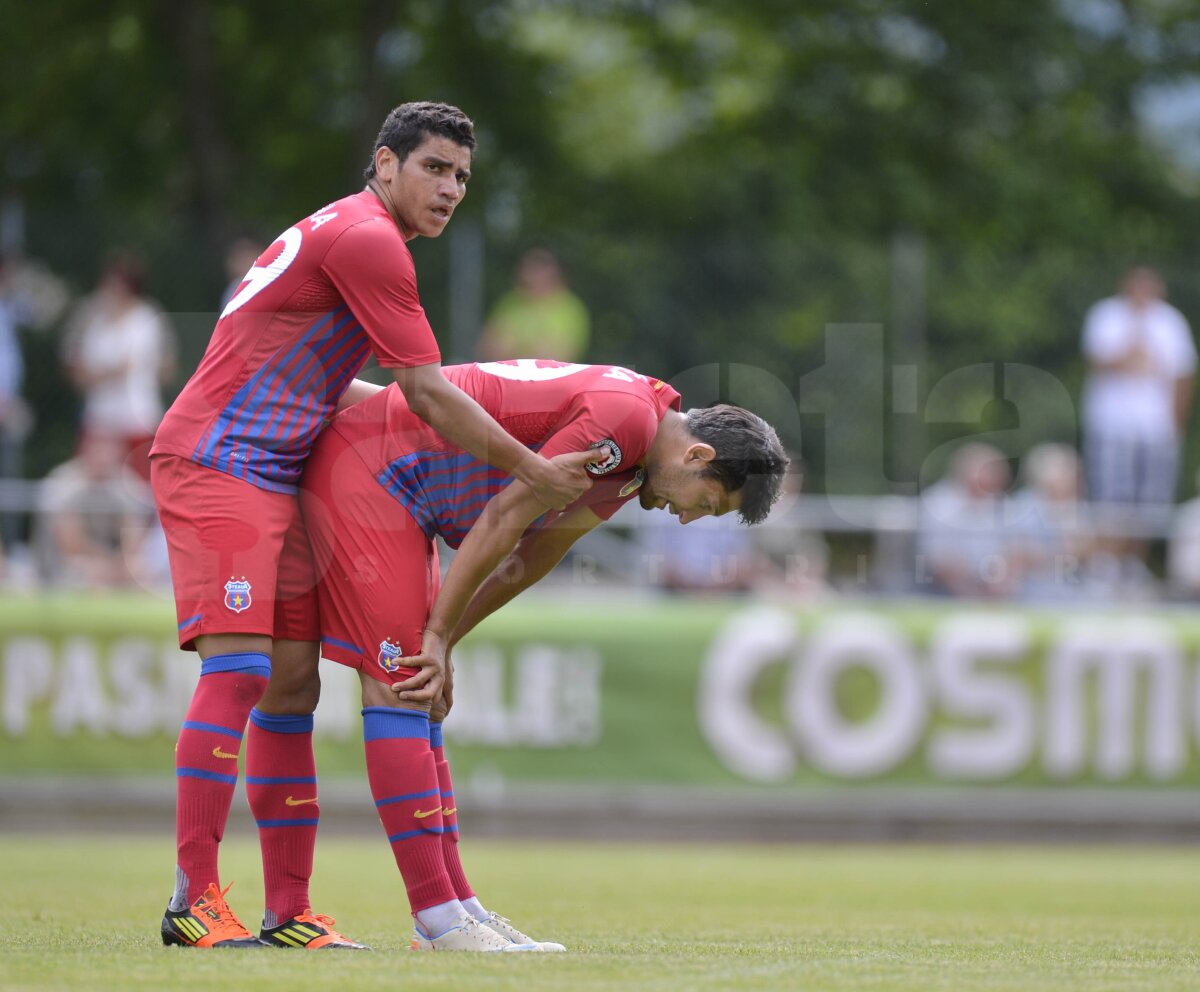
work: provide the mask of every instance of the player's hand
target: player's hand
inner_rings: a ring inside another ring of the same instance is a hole
[[[420,654],[399,659],[402,666],[421,669],[409,678],[391,685],[400,700],[419,703],[431,703],[438,698],[445,682],[445,657],[447,649],[444,639],[427,629],[423,635]]]
[[[530,486],[539,502],[555,510],[561,510],[575,501],[592,486],[592,479],[588,474],[585,467],[590,464],[602,463],[611,456],[610,448],[604,447],[562,454],[548,460],[539,457],[535,459],[538,464],[535,477],[523,480]]]
[[[443,722],[453,707],[453,681],[454,667],[449,649],[445,657],[445,669],[444,680],[440,694],[433,702],[430,711],[430,722]]]

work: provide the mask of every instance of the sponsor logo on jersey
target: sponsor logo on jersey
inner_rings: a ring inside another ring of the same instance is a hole
[[[605,460],[597,464],[588,464],[585,469],[593,475],[600,476],[610,473],[620,465],[622,460],[622,452],[618,445],[610,437],[590,444],[589,448],[593,449],[608,447],[611,455]]]
[[[644,469],[639,468],[632,479],[628,482],[619,490],[618,497],[623,498],[628,496],[637,491],[643,485],[645,478],[645,473]]]
[[[225,606],[236,613],[240,613],[252,605],[251,590],[251,583],[242,577],[239,581],[231,577],[224,587],[226,593],[224,601]]]
[[[403,655],[402,647],[385,638],[381,643],[377,661],[381,667],[389,673],[395,672],[401,668],[399,660]]]

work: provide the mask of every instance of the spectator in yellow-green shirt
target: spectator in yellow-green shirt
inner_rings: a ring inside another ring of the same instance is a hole
[[[574,362],[584,358],[590,339],[590,318],[584,303],[568,288],[557,257],[545,248],[533,248],[523,255],[518,267],[515,286],[497,301],[488,316],[479,344],[480,358],[485,361],[535,357]]]

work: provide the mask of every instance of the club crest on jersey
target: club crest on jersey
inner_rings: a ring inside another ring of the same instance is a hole
[[[599,463],[586,465],[586,470],[592,475],[601,476],[610,473],[620,465],[622,460],[622,452],[618,445],[610,437],[590,444],[589,448],[593,449],[608,447],[610,451],[610,457]]]
[[[393,643],[388,639],[384,639],[381,643],[377,660],[381,667],[386,671],[390,673],[396,672],[401,666],[399,659],[404,655],[401,646]]]
[[[645,473],[644,469],[639,468],[632,479],[628,482],[619,490],[618,497],[623,498],[628,496],[637,491],[643,485],[645,478]]]
[[[225,593],[224,605],[236,613],[242,612],[252,606],[251,589],[251,583],[243,576],[239,581],[231,576],[230,580],[224,585]]]

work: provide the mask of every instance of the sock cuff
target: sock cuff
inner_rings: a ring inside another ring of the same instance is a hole
[[[212,656],[202,661],[201,676],[219,673],[234,672],[244,672],[269,678],[271,673],[271,662],[269,656],[258,652],[247,652]]]
[[[443,747],[443,730],[441,722],[431,722],[429,736],[431,748],[438,748]]]
[[[250,720],[256,727],[269,732],[284,734],[306,734],[313,732],[314,722],[313,714],[301,715],[280,715],[264,713],[253,707],[250,713]]]
[[[430,734],[429,714],[425,711],[376,706],[362,708],[364,740],[368,742],[381,739],[414,739],[429,740]]]

